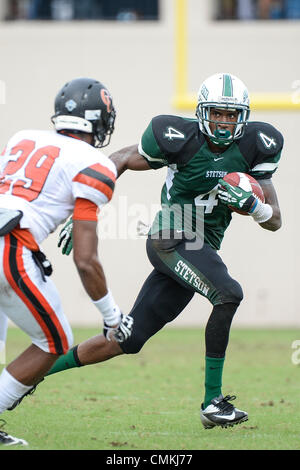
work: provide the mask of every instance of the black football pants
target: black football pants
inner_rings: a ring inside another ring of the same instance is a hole
[[[196,292],[207,298],[213,304],[213,310],[210,316],[205,330],[206,354],[211,357],[223,357],[227,346],[232,319],[237,308],[243,297],[242,290],[238,282],[231,278],[225,265],[216,251],[205,243],[201,249],[195,250],[187,249],[186,240],[153,240],[149,238],[147,242],[147,251],[148,257],[154,268],[144,283],[130,313],[134,319],[134,326],[132,335],[126,342],[119,344],[125,353],[137,353],[143,347],[144,343],[167,323],[174,320],[188,304]]]

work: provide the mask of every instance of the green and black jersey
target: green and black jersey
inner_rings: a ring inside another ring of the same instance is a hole
[[[209,148],[205,137],[200,130],[197,119],[190,119],[169,115],[161,115],[153,118],[142,136],[139,146],[139,152],[147,161],[153,169],[168,167],[166,179],[161,195],[162,210],[157,214],[151,229],[152,235],[163,229],[173,229],[177,231],[191,231],[198,234],[200,230],[205,242],[215,249],[219,249],[225,232],[231,220],[231,210],[217,199],[218,180],[230,172],[241,172],[249,174],[258,179],[270,178],[277,168],[283,145],[283,138],[280,132],[271,125],[263,122],[248,122],[243,137],[233,143],[221,153],[213,153]]]

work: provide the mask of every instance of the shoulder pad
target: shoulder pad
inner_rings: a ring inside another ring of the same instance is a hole
[[[116,177],[115,173],[108,167],[100,163],[96,163],[88,167],[81,169],[74,177],[72,181],[73,185],[73,192],[75,199],[79,197],[89,199],[98,206],[109,201],[112,197],[115,185]]]
[[[249,165],[249,173],[256,178],[270,178],[277,168],[279,163],[283,146],[283,136],[277,129],[268,123],[260,122],[251,122],[247,125],[245,133],[238,145],[244,157]]]
[[[252,147],[255,152],[257,159],[257,155],[269,157],[273,155],[277,155],[282,149],[284,140],[282,135],[275,127],[268,123],[262,122],[249,122],[246,128],[245,134],[242,139],[246,141],[248,139],[248,144]]]
[[[153,118],[152,123],[153,134],[154,134],[156,141],[162,152],[166,157],[169,163],[184,163],[192,157],[201,144],[199,141],[203,137],[199,129],[198,121],[195,119],[191,119],[169,115],[160,115]]]

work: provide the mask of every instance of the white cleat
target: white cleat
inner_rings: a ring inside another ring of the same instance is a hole
[[[211,400],[210,404],[204,409],[201,406],[200,415],[201,421],[205,429],[210,429],[216,426],[220,426],[224,428],[230,427],[240,423],[248,420],[248,414],[244,411],[238,409],[233,406],[228,400],[233,400],[237,397],[228,395],[224,397],[221,395]]]
[[[28,444],[25,440],[17,438],[12,436],[0,429],[0,447],[1,445],[5,446],[9,446],[18,445],[27,446]],[[5,421],[1,419],[1,423],[0,427],[1,427],[5,426],[6,422]]]
[[[10,435],[3,431],[0,431],[0,445],[9,446],[18,445],[27,446],[28,444],[25,440],[14,437]]]

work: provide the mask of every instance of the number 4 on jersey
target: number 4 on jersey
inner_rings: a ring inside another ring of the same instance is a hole
[[[259,136],[262,142],[265,147],[265,148],[270,149],[272,147],[276,147],[277,145],[277,144],[274,138],[268,136],[261,132],[260,131]]]
[[[209,214],[213,211],[214,207],[218,205],[218,200],[217,196],[218,190],[218,185],[216,185],[210,192],[203,194],[197,196],[194,200],[195,205],[204,207],[204,213]]]
[[[164,132],[164,137],[167,138],[169,139],[167,140],[180,139],[184,139],[186,135],[176,129],[172,127],[167,127],[165,134]]]

